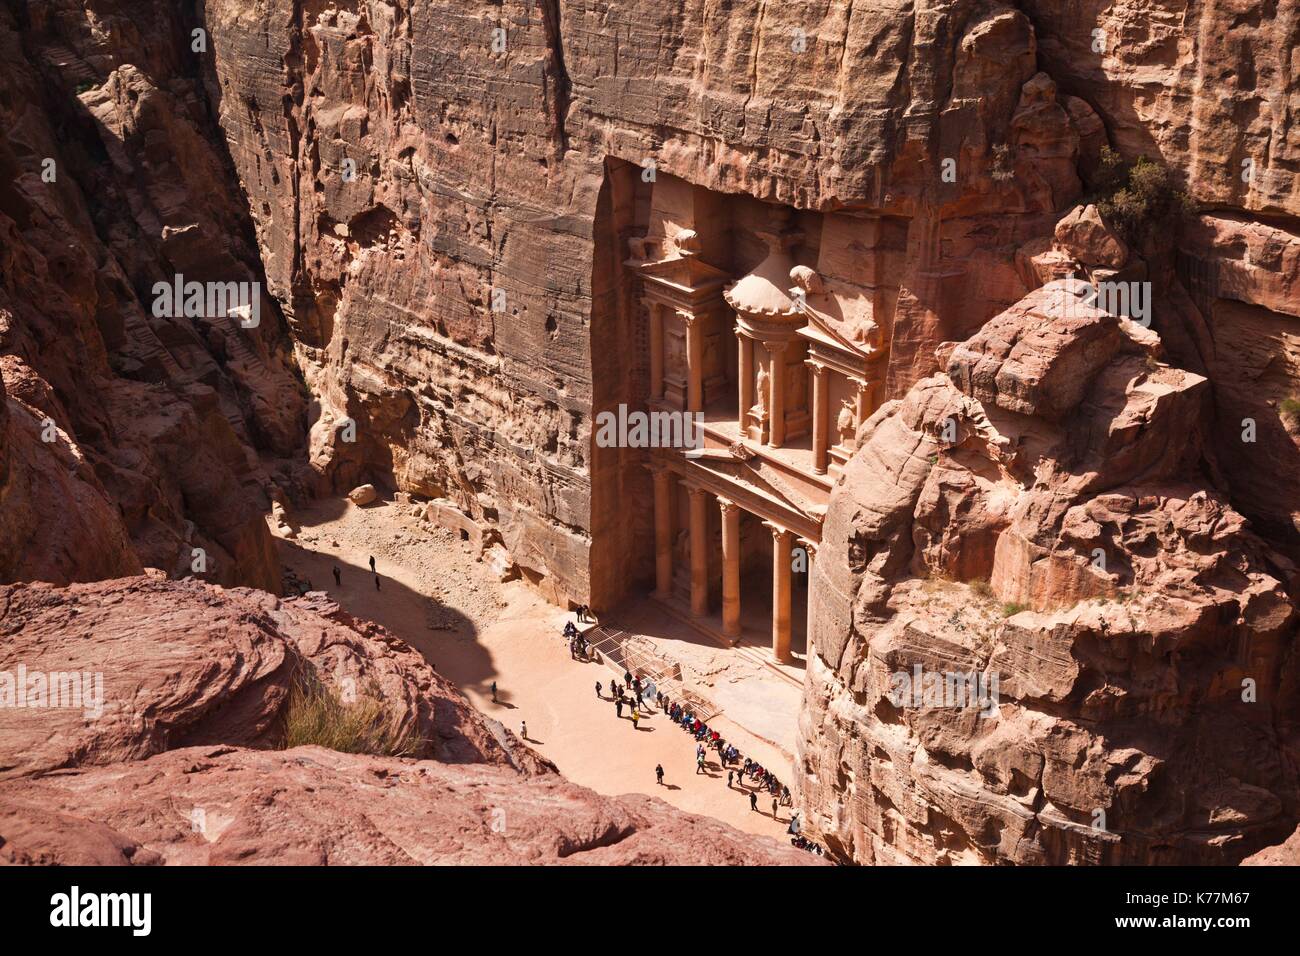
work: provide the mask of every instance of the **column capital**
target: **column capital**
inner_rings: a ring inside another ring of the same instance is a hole
[[[819,547],[819,543],[811,540],[805,537],[798,537],[796,542],[799,546],[804,548],[808,552],[810,556],[815,557]]]
[[[719,505],[720,509],[724,516],[728,516],[741,510],[740,506],[731,500],[717,495],[717,501]]]
[[[804,362],[812,371],[816,375],[821,376],[827,371],[828,367],[824,362],[814,358],[807,358]]]
[[[705,496],[713,493],[700,484],[683,479],[685,485],[688,493],[692,496]]]
[[[773,535],[774,539],[786,535],[794,534],[789,529],[774,522],[766,519],[761,523],[770,530]]]

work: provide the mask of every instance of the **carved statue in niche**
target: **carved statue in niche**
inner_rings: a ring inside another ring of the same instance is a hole
[[[688,528],[681,528],[677,534],[674,543],[674,563],[680,566],[684,566],[689,563],[689,554],[690,534]]]
[[[765,365],[759,365],[756,377],[756,394],[755,413],[761,422],[767,418],[767,408],[769,381],[769,374]]]
[[[850,445],[855,437],[856,427],[856,412],[853,402],[846,400],[842,400],[842,406],[838,416],[836,428],[842,445]]]
[[[685,340],[683,336],[669,333],[665,335],[665,369],[675,374],[683,374],[686,368],[685,345]]]

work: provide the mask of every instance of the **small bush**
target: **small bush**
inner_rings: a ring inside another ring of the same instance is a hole
[[[346,753],[359,753],[383,756],[418,756],[424,748],[424,742],[413,728],[402,729],[400,717],[390,711],[380,699],[376,688],[370,687],[353,702],[345,702],[330,688],[311,675],[303,675],[293,684],[284,713],[284,737],[282,749],[308,745],[316,745]]]
[[[992,595],[992,589],[987,579],[975,579],[970,582],[969,587],[974,594],[982,599],[989,599]]]
[[[1293,425],[1300,424],[1300,400],[1293,398],[1287,398],[1281,402],[1280,409],[1281,416],[1288,424]]]
[[[1147,237],[1173,227],[1190,208],[1188,197],[1172,185],[1166,167],[1142,157],[1130,165],[1109,147],[1103,146],[1099,165],[1094,178],[1094,200],[1104,221],[1132,246],[1140,246]]]
[[[1029,605],[1016,602],[1006,602],[1002,608],[1003,617],[1009,617],[1029,609]]]

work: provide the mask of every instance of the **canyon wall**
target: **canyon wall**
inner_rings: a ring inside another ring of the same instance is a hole
[[[38,579],[60,583],[136,573],[144,566],[278,591],[281,577],[263,515],[270,505],[267,474],[274,461],[291,459],[302,442],[307,402],[271,298],[264,297],[260,326],[246,330],[228,314],[193,319],[155,314],[153,286],[181,274],[194,281],[259,281],[260,263],[248,216],[207,103],[173,5],[96,3],[93,17],[74,3],[10,3],[0,6],[0,119],[6,130],[0,151],[0,364],[5,391],[3,484],[0,488],[0,580]]]

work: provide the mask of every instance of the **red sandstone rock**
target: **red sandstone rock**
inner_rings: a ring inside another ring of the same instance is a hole
[[[865,862],[1105,863],[1234,862],[1293,829],[1300,810],[1297,782],[1296,613],[1286,589],[1295,568],[1261,542],[1196,469],[1203,426],[1204,379],[1156,361],[1146,331],[1076,303],[1070,283],[1054,283],[1031,295],[947,353],[949,374],[920,381],[902,400],[887,403],[861,431],[865,442],[834,491],[819,552],[797,784],[811,827],[841,856]],[[975,672],[999,678],[998,707],[986,718],[971,707],[900,705],[887,696],[895,674]],[[1257,697],[1243,701],[1244,680]]]
[[[1295,866],[1300,865],[1300,828],[1283,843],[1260,851],[1242,861],[1242,865],[1253,866]]]
[[[323,594],[283,600],[259,591],[220,588],[196,582],[140,577],[60,588],[44,585],[0,586],[0,671],[101,673],[102,713],[88,720],[87,708],[4,708],[0,731],[0,777],[39,774],[65,767],[112,763],[201,743],[271,746],[280,736],[279,720],[293,679],[307,670],[340,692],[346,680],[356,693],[375,693],[399,719],[398,728],[413,727],[438,759],[445,762],[495,762],[535,771],[546,764],[497,725],[478,716],[455,688],[436,674],[419,654],[375,624],[354,620]]]
[[[21,864],[137,865],[200,864],[390,865],[395,864],[809,864],[816,859],[776,840],[753,837],[646,797],[604,797],[564,781],[550,765],[497,724],[480,715],[410,648],[373,623],[354,620],[321,593],[284,601],[260,592],[143,577],[61,588],[42,585],[0,586],[0,674],[97,671],[103,674],[102,713],[88,717],[81,710],[4,707],[0,724],[0,861]],[[244,749],[274,744],[289,679],[305,668],[336,688],[351,680],[430,740],[431,760],[352,755],[310,746],[290,750]]]
[[[134,865],[508,865],[531,864],[631,865],[801,865],[818,862],[808,854],[772,839],[742,834],[716,821],[677,811],[654,797],[602,797],[553,773],[523,778],[509,769],[343,754],[314,746],[267,752],[224,747],[191,747],[135,762],[62,773],[27,782],[0,784],[0,859],[12,863]]]

